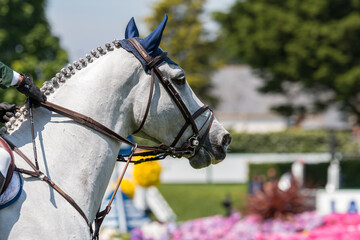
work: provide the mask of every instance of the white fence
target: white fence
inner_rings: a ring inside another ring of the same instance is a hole
[[[278,154],[274,153],[268,154],[241,154],[229,153],[225,160],[216,165],[212,165],[206,168],[200,169],[193,169],[186,158],[180,158],[182,159],[167,157],[166,159],[159,161],[162,165],[161,180],[162,183],[246,183],[248,180],[248,170],[249,172],[248,164],[253,163],[293,162],[299,159],[309,164],[313,163],[328,162],[331,157],[329,153],[306,153]],[[124,165],[124,163],[118,163],[116,168],[120,175]],[[126,175],[128,176],[132,174],[132,165],[130,165]]]
[[[224,161],[216,165],[212,165],[209,167],[202,169],[193,169],[188,162],[188,160],[183,158],[181,159],[168,158],[161,161],[162,168],[161,179],[162,183],[246,183],[248,180],[248,163],[261,163],[284,162],[293,162],[297,160],[301,160],[309,164],[313,163],[328,162],[331,157],[329,153],[309,153],[305,154],[301,153],[295,153],[293,154],[228,154]]]

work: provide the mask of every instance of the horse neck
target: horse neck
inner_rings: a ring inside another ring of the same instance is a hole
[[[117,49],[113,52],[110,52],[96,60],[87,67],[79,71],[72,76],[67,83],[62,86],[47,99],[54,103],[89,116],[103,124],[121,135],[129,135],[132,127],[133,121],[131,112],[132,108],[132,103],[135,97],[131,92],[137,83],[136,79],[138,71],[133,70],[135,64],[140,65],[133,56],[122,49]]]
[[[79,125],[68,119],[43,109],[38,108],[34,111],[36,139],[40,169],[46,174],[77,202],[89,219],[93,219],[98,209],[110,178],[120,146],[119,143],[95,131]],[[48,97],[48,101],[81,113],[92,118],[125,137],[129,135],[134,129],[132,115],[132,102],[135,95],[132,90],[135,84],[136,73],[129,71],[129,69],[134,69],[134,59],[130,59],[127,52],[118,49],[99,58],[87,67],[74,74],[67,82]],[[32,150],[30,129],[28,121],[24,121],[20,128],[7,137],[19,147],[27,156],[32,157]],[[20,167],[28,168],[22,160],[16,159]]]

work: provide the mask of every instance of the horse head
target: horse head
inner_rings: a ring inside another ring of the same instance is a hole
[[[160,81],[159,76],[157,80],[154,84],[155,88],[151,101],[151,105],[143,126],[138,133],[139,136],[170,146],[180,147],[195,135],[202,140],[200,146],[196,146],[193,154],[184,154],[189,160],[192,167],[196,168],[200,168],[215,164],[221,161],[225,158],[228,145],[230,144],[231,136],[221,125],[216,119],[212,119],[213,115],[210,109],[202,112],[202,114],[194,118],[195,126],[188,125],[186,129],[182,129],[190,119],[185,116],[171,93]],[[162,74],[174,87],[185,104],[185,106],[192,115],[204,105],[194,93],[186,80],[186,76],[184,70],[168,57],[164,57],[157,65]],[[144,39],[139,38],[139,32],[133,17],[128,24],[125,33],[125,39],[136,38],[144,49],[152,59],[162,55],[163,51],[159,47],[164,29],[167,21],[167,14],[158,27]],[[140,76],[139,86],[136,87],[138,96],[142,98],[148,95],[152,76],[144,61],[135,49],[123,39],[122,43],[123,47],[134,54],[139,60],[139,64],[142,63],[144,70]],[[146,111],[147,104],[144,104],[144,100],[139,100],[134,102],[134,119],[138,127],[144,120],[144,115]],[[198,128],[198,133],[194,132],[194,128]],[[177,143],[173,143],[177,137]]]

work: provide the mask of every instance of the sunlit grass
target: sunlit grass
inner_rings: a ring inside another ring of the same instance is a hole
[[[244,205],[247,191],[247,184],[161,184],[158,188],[177,216],[177,221],[181,221],[219,214],[221,215],[225,215],[226,211],[222,204],[229,194],[234,208],[237,209],[242,209]]]

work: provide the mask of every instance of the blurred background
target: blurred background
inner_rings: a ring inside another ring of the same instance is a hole
[[[189,83],[197,95],[214,110],[217,118],[233,136],[227,158],[222,162],[204,169],[192,169],[186,159],[167,159],[158,163],[140,164],[130,169],[122,185],[116,206],[103,231],[103,239],[255,239],[324,239],[324,234],[336,233],[335,239],[343,239],[346,233],[352,239],[359,239],[359,219],[357,213],[360,202],[360,126],[360,0],[192,0],[151,0],[123,1],[109,0],[99,1],[62,0],[0,0],[0,60],[18,72],[32,74],[38,86],[55,75],[61,68],[83,57],[93,49],[115,39],[123,39],[126,26],[131,17],[135,18],[141,36],[145,37],[160,23],[165,13],[169,15],[161,46],[185,71]],[[13,89],[0,90],[0,100],[22,105],[25,97]],[[112,181],[116,179],[123,165],[117,164]],[[111,182],[104,203],[115,187]],[[340,221],[343,227],[330,231]],[[135,137],[135,141],[142,143],[146,141]],[[122,151],[129,151],[124,145]]]

